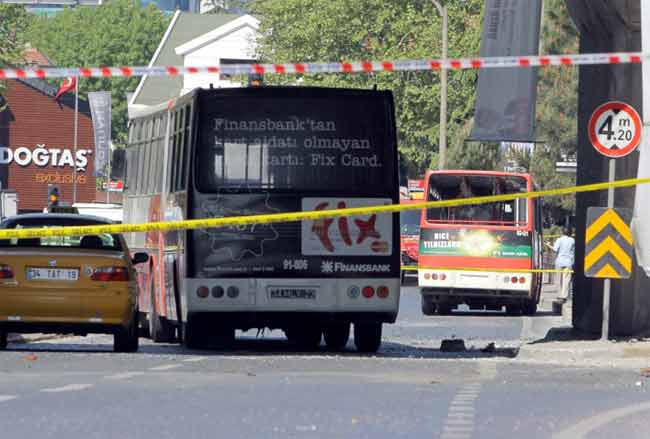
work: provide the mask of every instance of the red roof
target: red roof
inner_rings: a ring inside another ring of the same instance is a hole
[[[26,64],[33,65],[41,67],[45,67],[52,66],[52,62],[43,54],[37,49],[29,47],[24,50],[23,55],[23,59]]]

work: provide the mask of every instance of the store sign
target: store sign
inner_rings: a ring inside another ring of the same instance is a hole
[[[68,167],[72,168],[76,167],[78,171],[85,171],[88,163],[87,156],[92,154],[92,150],[88,149],[78,149],[75,154],[72,149],[64,148],[47,148],[42,144],[37,146],[33,150],[26,147],[19,147],[14,149],[7,147],[0,147],[0,165],[5,165],[13,162],[21,166],[25,167],[33,164],[39,167]]]

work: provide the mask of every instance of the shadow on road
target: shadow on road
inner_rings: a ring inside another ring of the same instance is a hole
[[[511,358],[516,357],[519,349],[510,347],[499,347],[489,346],[482,348],[471,347],[464,351],[458,352],[445,352],[437,348],[426,346],[417,346],[389,341],[383,342],[379,351],[374,354],[365,354],[357,352],[354,348],[353,342],[349,343],[346,350],[339,352],[329,351],[322,345],[318,350],[310,351],[299,350],[285,339],[279,338],[256,339],[248,338],[238,338],[230,349],[217,349],[191,350],[177,344],[143,344],[137,353],[116,355],[133,355],[164,356],[173,355],[229,357],[291,356],[300,357],[376,358],[395,359],[403,358],[414,359],[446,359]],[[31,353],[48,352],[90,354],[112,354],[112,344],[60,343],[36,342],[27,344],[10,344],[7,351]]]

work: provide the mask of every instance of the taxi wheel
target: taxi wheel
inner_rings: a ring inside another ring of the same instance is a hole
[[[376,353],[381,344],[382,330],[382,322],[360,322],[354,324],[354,342],[359,352],[366,353]]]
[[[156,305],[153,279],[152,279],[150,288],[151,308],[148,314],[149,324],[149,333],[152,341],[157,343],[170,342],[174,341],[174,332],[173,328],[166,319],[163,318],[158,314]]]
[[[323,332],[326,345],[328,350],[336,351],[340,351],[344,350],[348,342],[350,333],[350,323],[332,323],[327,325],[326,325]]]
[[[127,329],[120,329],[114,336],[114,352],[136,352],[139,347],[139,343],[138,312],[136,311],[132,319],[131,323]]]
[[[8,342],[8,335],[6,332],[2,331],[0,331],[0,350],[3,350],[7,348]]]

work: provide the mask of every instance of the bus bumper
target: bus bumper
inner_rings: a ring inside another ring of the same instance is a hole
[[[209,279],[190,279],[184,281],[182,299],[183,322],[189,315],[201,313],[226,313],[243,318],[246,314],[257,315],[260,320],[264,315],[277,317],[292,314],[311,315],[326,319],[358,320],[364,317],[376,316],[372,320],[393,323],[398,313],[400,290],[400,278],[346,279],[230,279],[225,278]]]

